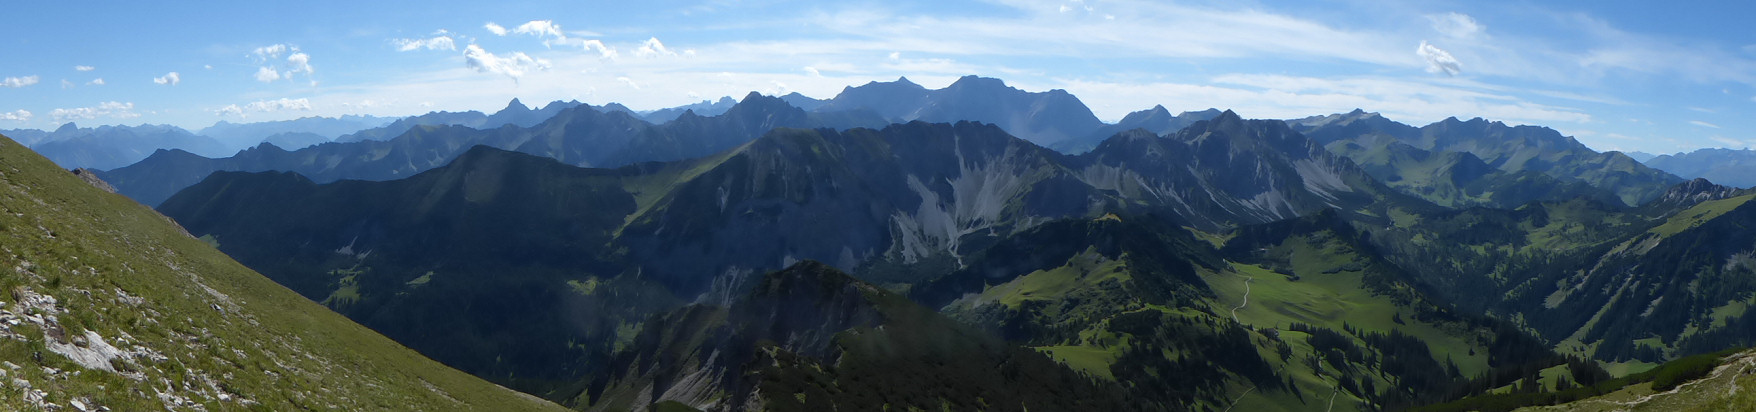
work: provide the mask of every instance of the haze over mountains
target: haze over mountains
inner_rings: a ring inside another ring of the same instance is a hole
[[[1106,125],[1065,91],[1028,92],[970,75],[943,89],[928,90],[905,79],[848,87],[832,99],[751,94],[651,113],[562,101],[534,109],[515,99],[495,114],[438,112],[403,119],[349,118],[214,127],[270,140],[223,158],[170,148],[123,167],[79,174],[155,208],[210,245],[243,265],[294,292],[360,324],[453,369],[579,410],[819,410],[838,409],[1129,410],[1492,409],[1549,404],[1609,393],[1653,394],[1723,362],[1717,352],[1756,344],[1756,296],[1756,191],[1671,174],[1617,152],[1597,152],[1549,128],[1452,118],[1417,128],[1363,110],[1288,120],[1253,120],[1220,108],[1175,114],[1160,105]],[[275,141],[326,141],[315,146],[282,149]]]

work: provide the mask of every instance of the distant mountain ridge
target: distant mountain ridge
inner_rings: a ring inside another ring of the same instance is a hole
[[[226,147],[218,141],[208,137],[197,135],[183,129],[170,125],[103,126],[95,128],[80,128],[73,123],[67,123],[40,138],[31,148],[65,168],[109,169],[135,163],[161,148],[173,148],[214,156],[220,156],[228,153]]]
[[[1672,173],[1685,178],[1705,178],[1715,183],[1742,188],[1756,187],[1756,150],[1744,149],[1710,149],[1698,149],[1694,152],[1658,155],[1643,161],[1646,165]]]
[[[1461,207],[1477,205],[1508,208],[1539,200],[1561,200],[1577,196],[1604,198],[1606,193],[1624,205],[1636,206],[1649,201],[1683,179],[1643,165],[1618,152],[1599,153],[1551,129],[1531,126],[1511,126],[1478,118],[1467,121],[1451,118],[1419,128],[1392,121],[1378,114],[1357,110],[1347,113],[1291,120],[1287,123],[1338,153],[1355,160],[1384,182],[1446,206]]]
[[[1007,86],[999,79],[972,76],[963,77],[943,89],[929,90],[904,78],[891,82],[873,82],[857,87],[847,87],[814,111],[821,112],[870,110],[893,122],[921,121],[936,122],[976,121],[995,124],[1014,135],[1047,148],[1065,140],[1085,137],[1104,125],[1082,102],[1064,90],[1056,89],[1043,92],[1028,92]]]
[[[753,94],[721,116],[703,117],[687,113],[664,125],[652,125],[621,111],[602,111],[586,104],[561,109],[541,123],[525,128],[510,124],[495,129],[479,130],[465,126],[414,126],[394,139],[383,141],[336,142],[292,151],[262,145],[225,158],[206,158],[179,151],[161,151],[136,164],[100,173],[122,193],[152,206],[215,171],[296,171],[320,182],[348,179],[382,180],[406,177],[444,164],[473,145],[485,145],[550,157],[574,165],[612,167],[648,161],[665,161],[702,156],[739,145],[777,127],[808,127],[831,126],[840,119],[821,120],[775,98]],[[530,113],[512,104],[505,113]],[[566,105],[552,102],[547,108]]]

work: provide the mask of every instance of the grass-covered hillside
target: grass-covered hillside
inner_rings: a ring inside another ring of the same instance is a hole
[[[124,197],[104,191],[11,140],[0,138],[0,288],[0,391],[0,410],[551,410],[559,407],[447,368],[310,301],[239,264],[146,207]]]

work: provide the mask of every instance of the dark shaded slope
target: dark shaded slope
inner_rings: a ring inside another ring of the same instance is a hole
[[[1016,348],[964,328],[934,312],[844,274],[825,264],[805,261],[763,277],[753,290],[726,308],[691,306],[654,319],[629,349],[618,357],[616,370],[625,372],[598,382],[578,400],[596,410],[643,409],[658,401],[675,401],[706,410],[880,410],[936,408],[1002,410],[1124,410],[1151,409],[1056,364],[1036,352]]]

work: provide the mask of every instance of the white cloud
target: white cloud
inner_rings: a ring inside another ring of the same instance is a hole
[[[263,66],[265,67],[259,67],[259,69],[255,75],[255,79],[260,82],[269,83],[278,80],[283,77],[278,71],[270,67]]]
[[[822,77],[821,72],[816,68],[811,66],[807,66],[802,69],[805,73],[813,77]]]
[[[287,61],[291,69],[285,74],[289,77],[294,74],[299,73],[303,73],[308,76],[314,72],[314,68],[310,65],[310,56],[305,53],[295,53],[288,56]]]
[[[472,44],[467,46],[465,52],[466,66],[479,72],[503,74],[516,80],[528,72],[548,69],[552,65],[547,59],[535,59],[521,52],[515,52],[502,57],[486,51],[477,45]]]
[[[507,29],[493,22],[487,22],[484,26],[485,29],[489,31],[489,32],[498,36],[503,36],[507,34]]]
[[[1461,70],[1461,64],[1449,52],[1432,45],[1425,41],[1422,41],[1416,52],[1420,56],[1426,61],[1428,73],[1443,73],[1449,76],[1459,74]]]
[[[63,78],[60,82],[63,89],[69,89],[75,87],[74,83],[68,80],[64,79]]]
[[[640,85],[628,77],[618,77],[615,79],[619,82],[623,83],[632,88],[636,90],[641,89]]]
[[[58,122],[74,119],[93,119],[104,117],[122,119],[140,117],[138,113],[133,112],[134,104],[130,102],[125,103],[113,101],[101,103],[94,107],[70,108],[60,108],[52,110],[50,115]]]
[[[16,88],[20,88],[33,85],[40,82],[40,77],[36,75],[30,75],[32,76],[16,77],[7,77],[3,79],[0,79],[0,87]]]
[[[670,50],[655,37],[652,37],[645,41],[635,52],[636,56],[651,58],[651,57],[668,56],[677,56],[677,53]]]
[[[103,78],[97,78],[93,80],[92,80],[85,84],[90,85],[105,85],[105,82]]]
[[[1704,113],[1713,114],[1718,113],[1714,110],[1700,107],[1690,106],[1691,107],[1684,107],[1689,110]]]
[[[95,70],[95,67],[91,66],[82,65],[78,65],[73,68],[77,71],[83,72],[87,72]]]
[[[155,84],[176,86],[180,81],[180,75],[176,72],[170,72],[163,76],[154,78],[153,81]]]
[[[1692,120],[1687,123],[1697,126],[1701,127],[1717,129],[1721,128],[1720,126],[1710,123],[1702,121],[1696,120]]]
[[[206,69],[210,70],[214,67],[211,65],[204,65],[204,69]]]
[[[1724,145],[1728,148],[1750,147],[1750,143],[1716,135],[1708,138],[1711,140]]]
[[[256,57],[259,62],[265,62],[269,60],[277,59],[288,51],[290,47],[284,44],[274,44],[274,45],[259,47],[253,50],[252,55]]]
[[[441,34],[434,37],[423,39],[396,39],[392,40],[392,44],[397,46],[399,51],[412,51],[420,49],[435,50],[456,50],[454,39],[448,35]]]
[[[214,111],[215,114],[222,116],[235,116],[247,119],[249,113],[273,112],[294,110],[301,111],[309,111],[312,107],[308,99],[304,98],[295,99],[281,98],[274,100],[262,100],[246,104],[242,106],[234,104],[223,107]]]
[[[32,113],[26,110],[21,109],[11,112],[0,112],[0,120],[7,120],[21,122],[27,122],[33,117]]]
[[[540,37],[567,38],[561,30],[559,26],[555,24],[550,20],[534,20],[516,27],[513,31],[513,33],[534,35]]]
[[[310,55],[301,51],[298,47],[280,44],[255,48],[251,54],[260,66],[254,77],[258,81],[268,83],[283,79],[292,80],[296,74],[304,74],[308,81],[314,72],[314,68],[310,63]],[[316,81],[311,81],[312,86],[316,85]],[[283,61],[282,55],[286,56]]]
[[[1469,15],[1453,12],[1442,14],[1429,15],[1425,16],[1432,24],[1434,30],[1449,37],[1460,39],[1471,39],[1482,33],[1486,28]]]
[[[558,45],[576,47],[586,51],[597,51],[602,58],[612,59],[618,56],[618,52],[604,43],[600,40],[569,37],[559,25],[550,20],[534,20],[516,27],[512,31],[513,33],[530,35],[540,38],[546,47],[552,47]],[[659,50],[668,53],[660,43]],[[656,38],[648,42],[656,42]],[[489,31],[493,31],[492,26]]]

